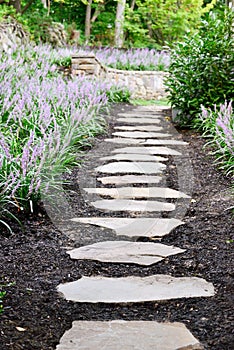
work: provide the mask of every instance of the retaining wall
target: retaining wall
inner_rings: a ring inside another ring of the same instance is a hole
[[[72,55],[72,75],[93,75],[97,77],[97,78],[106,79],[111,81],[128,87],[131,92],[131,96],[134,98],[153,99],[160,99],[166,96],[165,88],[163,80],[169,73],[158,71],[127,71],[119,70],[111,68],[105,66],[96,58],[94,54],[87,55]]]

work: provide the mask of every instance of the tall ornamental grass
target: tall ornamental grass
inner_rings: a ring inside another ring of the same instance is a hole
[[[10,213],[9,205],[17,206],[19,210],[33,208],[33,204],[39,199],[41,187],[53,183],[56,187],[56,182],[62,173],[68,170],[72,165],[77,164],[77,153],[81,147],[87,143],[87,137],[97,135],[103,128],[103,121],[99,116],[101,109],[108,106],[108,95],[113,91],[118,94],[121,89],[108,83],[95,80],[89,80],[84,77],[75,77],[71,79],[64,78],[50,61],[50,52],[41,50],[37,47],[33,48],[27,47],[19,51],[15,51],[10,55],[3,55],[0,60],[0,191],[0,214]]]
[[[148,48],[140,49],[130,49],[125,51],[114,48],[107,48],[103,49],[96,50],[96,57],[107,66],[117,69],[123,70],[160,71],[164,71],[168,70],[170,61],[170,56],[169,52],[163,51],[158,51],[154,49],[146,49]]]
[[[122,70],[153,71],[167,71],[169,67],[170,61],[170,53],[166,51],[158,51],[154,49],[133,49],[123,50],[115,48],[94,48],[86,47],[78,48],[74,46],[73,47],[50,49],[50,59],[57,64],[65,66],[71,64],[71,58],[72,54],[85,54],[94,53],[101,63],[109,67]],[[46,50],[46,46],[44,46],[42,50]]]
[[[209,108],[202,106],[202,110],[201,114],[197,118],[196,122],[202,129],[204,133],[204,136],[210,139],[208,143],[213,149],[212,153],[215,155],[217,164],[229,174],[234,175],[234,112],[231,100],[228,104],[227,100],[224,104],[221,104],[219,108],[215,106],[213,110]]]

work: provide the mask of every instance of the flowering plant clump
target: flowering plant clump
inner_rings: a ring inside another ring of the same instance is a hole
[[[87,54],[91,52],[94,53],[101,63],[105,65],[117,69],[123,70],[162,71],[167,71],[170,63],[170,56],[169,52],[165,51],[158,51],[154,49],[136,49],[122,50],[115,48],[106,48],[94,49],[87,47],[81,48],[73,47],[68,48],[61,48],[50,50],[51,54],[50,59],[55,63],[62,66],[65,65],[69,65],[71,62],[71,57],[73,53],[80,54]]]
[[[29,208],[39,198],[41,186],[47,182],[47,178],[54,180],[71,166],[77,163],[77,152],[87,141],[88,136],[93,136],[103,130],[103,121],[99,115],[100,109],[108,106],[108,95],[113,90],[118,93],[122,89],[109,83],[90,80],[84,77],[75,77],[71,79],[67,79],[57,72],[56,66],[51,63],[51,59],[54,53],[43,47],[26,47],[20,50],[1,57],[0,62],[0,96],[1,100],[0,109],[0,189],[1,215],[9,202],[17,205],[19,209]]]
[[[229,174],[234,174],[234,113],[231,100],[228,104],[227,100],[224,104],[221,104],[219,108],[215,105],[213,111],[209,108],[202,107],[202,111],[197,120],[197,122],[203,130],[206,137],[211,137],[211,141],[208,143],[213,145],[214,149],[213,154],[215,154],[217,161],[221,168],[225,169]]]
[[[157,51],[153,49],[131,49],[124,51],[113,48],[107,48],[105,49],[101,49],[96,51],[97,58],[107,66],[122,70],[127,70],[160,71],[164,71],[168,69],[170,61],[170,56],[168,52],[164,51]]]

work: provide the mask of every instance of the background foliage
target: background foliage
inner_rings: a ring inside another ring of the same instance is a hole
[[[212,8],[216,0],[205,1],[201,0],[127,0],[125,12],[124,31],[125,47],[153,47],[158,48],[165,45],[173,46],[175,42],[181,39],[187,31],[194,31],[199,25],[201,16]],[[20,22],[24,24],[30,32],[32,38],[37,42],[41,41],[46,42],[46,28],[53,22],[58,22],[62,23],[67,31],[70,38],[73,31],[78,29],[80,32],[80,45],[84,42],[86,8],[87,0],[53,0],[49,1],[41,0],[11,0],[14,4],[19,3],[21,11],[15,14],[13,8],[8,5],[12,2],[8,0],[1,0],[2,9],[0,13],[0,17],[7,13],[16,16]],[[117,0],[93,0],[91,6],[91,35],[89,39],[90,44],[95,45],[114,45],[114,32]],[[48,5],[46,9],[42,3],[47,3]]]
[[[170,75],[166,83],[169,94],[169,99],[173,107],[179,111],[180,122],[187,124],[191,123],[193,119],[201,110],[201,106],[210,107],[215,104],[223,103],[226,100],[232,99],[234,94],[234,40],[232,22],[233,24],[233,12],[226,10],[220,11],[212,12],[203,20],[199,30],[195,33],[187,35],[182,42],[178,44],[171,54],[171,64],[169,69]]]

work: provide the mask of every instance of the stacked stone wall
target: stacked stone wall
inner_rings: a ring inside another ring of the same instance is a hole
[[[166,96],[165,88],[164,83],[164,79],[169,73],[158,71],[128,71],[113,69],[105,66],[96,58],[94,54],[90,54],[88,55],[73,55],[72,60],[72,75],[83,75],[96,76],[97,78],[106,79],[118,84],[126,86],[130,90],[132,98],[153,99],[160,99]]]

